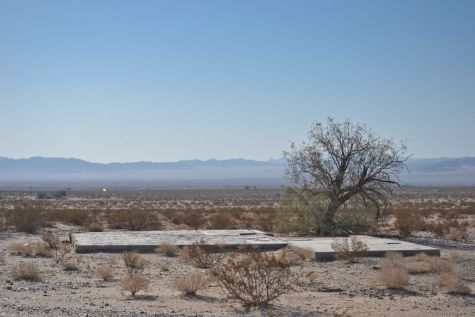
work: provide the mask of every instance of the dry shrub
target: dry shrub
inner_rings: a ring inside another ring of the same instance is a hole
[[[28,262],[29,263],[21,263],[14,267],[14,268],[11,273],[12,278],[16,280],[41,281],[41,275],[39,270],[36,264]]]
[[[209,229],[232,229],[234,226],[234,220],[229,214],[221,212],[219,212],[214,214],[209,217]]]
[[[72,248],[70,245],[66,245],[62,244],[58,236],[57,236],[53,233],[50,231],[45,231],[42,235],[43,240],[50,252],[52,257],[56,263],[58,263],[63,262],[64,258],[71,252],[72,252]]]
[[[368,246],[356,236],[351,236],[351,238],[335,239],[331,244],[332,249],[336,252],[336,260],[345,260],[352,263],[357,262],[359,258],[367,256]]]
[[[416,210],[398,210],[395,214],[396,219],[395,223],[395,227],[402,236],[410,236],[413,232],[422,230],[426,225],[422,215],[418,215]]]
[[[63,270],[66,271],[78,271],[79,269],[79,258],[75,258],[71,257],[73,258],[68,258],[63,260],[62,262]]]
[[[4,210],[0,210],[0,232],[4,232],[8,230],[8,225],[7,214]]]
[[[6,263],[6,259],[5,254],[1,253],[0,254],[0,265],[2,265]]]
[[[175,282],[175,287],[185,296],[194,296],[199,291],[207,287],[209,283],[208,277],[202,273],[194,273],[187,276],[185,276],[179,279]]]
[[[41,241],[42,242],[26,243],[18,243],[12,244],[7,247],[8,252],[11,254],[17,255],[25,257],[32,257],[39,256],[50,257],[52,256],[51,251],[46,243]]]
[[[444,233],[444,238],[450,240],[459,241],[463,241],[467,239],[468,237],[468,231],[467,227],[469,226],[457,225],[459,226],[449,226]]]
[[[150,230],[156,230],[161,228],[159,216],[156,212],[147,210],[133,209],[129,209],[127,210],[114,210],[106,212],[107,221],[111,228],[118,229],[123,229],[135,231]]]
[[[427,263],[428,268],[429,272],[442,273],[450,272],[454,270],[453,267],[448,261],[437,256],[429,256],[424,253],[417,255],[417,259],[426,263]]]
[[[212,277],[216,280],[223,290],[227,292],[231,298],[238,300],[247,306],[255,306],[260,307],[265,306],[270,302],[278,297],[295,289],[295,286],[301,283],[296,273],[292,272],[290,264],[282,257],[256,252],[252,252],[241,256],[235,255],[230,256],[225,260],[221,261],[211,272]]]
[[[45,224],[44,216],[43,211],[37,208],[14,208],[10,213],[9,220],[11,224],[15,227],[17,232],[35,233],[41,229]]]
[[[103,232],[104,230],[104,225],[100,222],[95,221],[90,223],[85,227],[85,229],[86,231],[91,232]]]
[[[146,264],[145,259],[141,256],[135,252],[125,251],[127,252],[122,253],[122,257],[124,264],[126,267],[129,274],[135,274],[142,271],[144,268]]]
[[[168,244],[162,244],[156,248],[155,252],[163,256],[172,257],[176,257],[180,251],[180,248],[174,245]]]
[[[112,280],[114,275],[112,266],[109,264],[101,264],[96,270],[96,276],[104,281],[110,281]]]
[[[191,245],[183,247],[179,255],[181,259],[190,264],[198,268],[211,268],[218,264],[223,258],[223,255],[219,252],[223,252],[222,248],[218,246],[214,246],[206,245],[202,242],[198,242]]]
[[[141,291],[145,291],[147,290],[150,283],[150,282],[144,275],[135,273],[136,274],[130,274],[124,278],[120,281],[120,285],[122,289],[130,292],[132,296],[135,296],[137,292]]]
[[[465,285],[459,273],[453,270],[441,274],[437,282],[440,287],[448,294],[471,294],[471,288]]]
[[[379,286],[383,286],[392,289],[402,289],[409,284],[409,275],[407,270],[397,259],[390,256],[383,259],[380,265],[380,270],[377,274],[374,284]]]

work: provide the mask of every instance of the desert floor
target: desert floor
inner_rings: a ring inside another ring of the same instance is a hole
[[[79,271],[67,272],[50,258],[35,257],[29,258],[8,254],[7,249],[10,244],[41,240],[40,234],[0,233],[0,250],[4,255],[4,263],[0,265],[0,316],[211,316],[435,316],[475,316],[475,247],[474,243],[450,242],[432,239],[410,240],[440,247],[442,256],[458,269],[467,285],[472,289],[472,295],[445,295],[436,283],[437,275],[433,273],[411,275],[410,285],[404,290],[389,290],[372,286],[380,259],[374,258],[364,258],[353,264],[340,261],[326,262],[304,261],[295,269],[305,273],[316,272],[316,280],[307,283],[297,291],[285,295],[264,310],[246,310],[240,303],[226,299],[225,293],[213,282],[196,297],[183,297],[174,285],[176,280],[198,270],[175,257],[166,257],[155,254],[144,254],[147,264],[144,274],[152,281],[148,291],[133,298],[119,288],[119,280],[126,275],[126,270],[118,254],[99,253],[75,255],[80,258]],[[39,282],[18,281],[11,279],[10,271],[21,262],[34,262],[39,266],[43,280]],[[113,261],[115,279],[106,283],[95,276],[97,266]],[[68,233],[80,230],[76,227],[59,224],[51,228],[63,240],[68,240]]]

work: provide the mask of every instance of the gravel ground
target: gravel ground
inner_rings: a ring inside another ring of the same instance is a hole
[[[79,271],[66,272],[50,258],[26,258],[5,253],[8,245],[14,243],[40,240],[40,235],[31,235],[19,233],[0,233],[0,249],[5,255],[5,263],[0,264],[0,316],[212,316],[419,316],[475,316],[475,244],[429,240],[417,241],[441,247],[443,257],[459,269],[465,282],[472,290],[472,295],[446,295],[436,286],[437,275],[433,273],[412,275],[410,285],[404,290],[390,290],[369,287],[375,276],[380,259],[364,258],[358,263],[305,261],[297,269],[303,272],[315,272],[317,277],[313,283],[308,283],[301,290],[283,296],[266,310],[246,310],[239,303],[227,300],[218,285],[213,283],[195,297],[182,297],[173,285],[176,280],[198,270],[174,258],[163,257],[156,254],[143,254],[148,263],[143,273],[152,281],[148,291],[132,298],[120,289],[119,280],[127,274],[120,259],[114,265],[115,280],[104,282],[95,277],[95,271],[98,266],[108,262],[117,255],[101,253],[80,255]],[[21,262],[34,262],[40,268],[43,280],[39,282],[16,281],[11,278],[10,271]],[[79,229],[74,227],[59,225],[53,229],[62,239],[67,240],[68,233]]]

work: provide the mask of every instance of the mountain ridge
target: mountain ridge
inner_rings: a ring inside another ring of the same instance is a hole
[[[155,182],[164,183],[176,181],[195,183],[215,180],[232,185],[234,179],[238,183],[254,180],[277,185],[286,184],[285,175],[286,161],[282,159],[271,159],[264,161],[240,158],[200,160],[196,159],[171,162],[155,162],[149,161],[97,163],[75,158],[48,157],[34,156],[35,157],[17,159],[5,157],[0,157],[0,185],[6,185],[14,183],[33,183],[38,182],[49,183],[98,183],[103,182],[140,184],[140,181],[151,185]],[[475,185],[475,157],[454,157],[450,158],[410,158],[407,162],[408,172],[402,173],[401,178],[403,184],[414,185]]]

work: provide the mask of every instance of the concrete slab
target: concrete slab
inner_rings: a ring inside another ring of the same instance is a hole
[[[198,242],[209,245],[216,245],[223,246],[224,249],[253,248],[260,250],[277,250],[288,245],[286,242],[268,235],[263,232],[256,230],[172,230],[168,231],[129,231],[74,233],[69,236],[78,253],[97,252],[120,252],[129,250],[133,250],[143,252],[153,252],[160,244],[169,244],[181,247],[189,245]]]
[[[362,241],[368,245],[368,256],[382,257],[387,252],[400,252],[406,256],[411,256],[421,252],[431,255],[440,256],[440,249],[435,248],[413,243],[394,239],[382,238],[368,236],[360,235],[357,237]],[[331,246],[331,245],[335,238],[328,237],[320,237],[316,238],[289,238],[283,239],[288,243],[289,247],[296,251],[296,252],[308,254],[308,252],[314,253],[315,260],[331,260],[335,258],[336,253]]]

